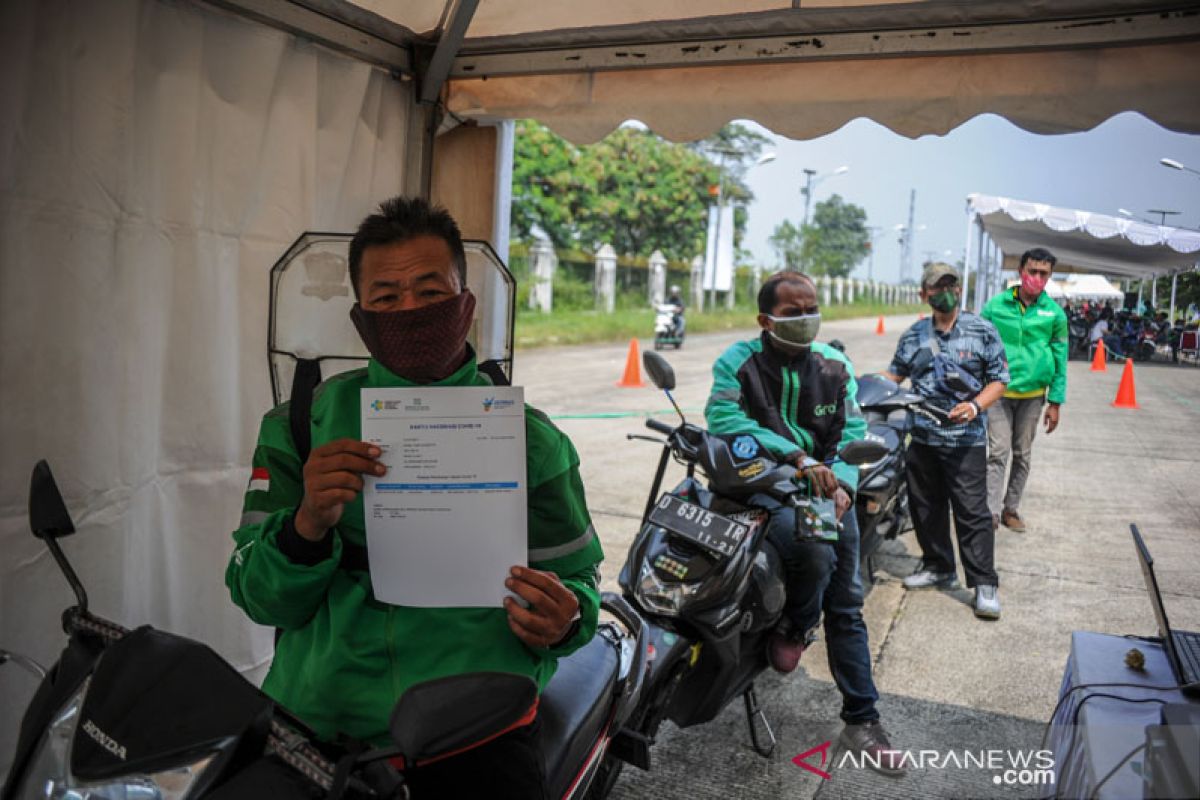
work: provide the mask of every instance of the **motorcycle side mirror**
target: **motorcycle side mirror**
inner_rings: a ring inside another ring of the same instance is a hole
[[[856,465],[874,462],[885,456],[889,451],[887,445],[880,442],[863,439],[853,441],[844,446],[838,453],[838,458],[846,464]]]
[[[527,676],[496,672],[479,672],[451,676],[419,683],[408,689],[396,704],[389,722],[389,731],[407,766],[444,754],[453,752],[513,726],[531,709],[537,697],[537,685]]]
[[[29,519],[32,532],[40,539],[57,538],[70,535],[76,531],[48,464],[45,460],[40,460],[35,466],[32,474],[29,498]]]
[[[41,460],[35,465],[31,479],[29,501],[29,518],[32,533],[44,542],[66,578],[76,596],[79,609],[82,613],[87,614],[88,602],[86,592],[58,543],[58,538],[73,534],[75,530],[72,520],[56,484],[49,466],[45,460]]]
[[[643,365],[652,382],[660,389],[668,391],[675,389],[675,377],[672,366],[658,353],[646,350],[643,354]]]

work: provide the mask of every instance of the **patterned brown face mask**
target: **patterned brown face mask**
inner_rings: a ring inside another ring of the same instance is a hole
[[[417,383],[428,383],[444,379],[461,367],[466,357],[466,342],[477,303],[472,293],[465,288],[461,293],[449,299],[415,309],[389,312],[366,311],[357,302],[351,310],[350,316],[372,357],[394,374]]]

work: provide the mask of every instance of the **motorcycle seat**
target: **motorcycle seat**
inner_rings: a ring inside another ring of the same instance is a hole
[[[556,672],[542,694],[539,704],[542,745],[549,798],[563,798],[588,760],[589,751],[599,739],[601,731],[608,720],[613,698],[613,687],[619,667],[616,647],[599,633],[585,646],[568,657],[559,660]]]

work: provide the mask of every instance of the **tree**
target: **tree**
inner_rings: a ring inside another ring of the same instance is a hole
[[[836,193],[828,199],[815,204],[812,224],[803,226],[802,231],[801,259],[806,271],[811,274],[838,277],[848,276],[859,262],[868,255],[870,238],[866,225],[866,211],[853,203],[847,203]]]
[[[786,220],[776,226],[768,242],[776,254],[780,269],[799,271],[802,263],[801,256],[802,237],[800,227],[792,224],[790,221]]]
[[[619,253],[645,256],[659,248],[671,259],[689,259],[703,250],[710,201],[708,189],[719,180],[719,168],[694,148],[669,142],[647,130],[631,126],[620,128],[598,143],[577,148],[534,121],[521,121],[517,123],[514,157],[512,232],[515,240],[529,240],[537,228],[545,232],[556,247],[591,249],[610,242]]]
[[[576,233],[575,217],[577,213],[579,183],[574,178],[580,158],[580,150],[535,121],[521,120],[516,123],[512,187],[511,233],[514,239],[524,241],[534,238],[535,227],[544,233],[557,248],[567,248],[575,245]]]
[[[707,221],[708,189],[718,178],[717,168],[701,155],[686,147],[671,143],[645,129],[623,126],[596,144],[583,149],[576,174],[583,186],[580,209],[576,216],[578,239],[590,248],[608,241],[621,253],[645,256],[658,248],[670,259],[689,259],[703,250]]]

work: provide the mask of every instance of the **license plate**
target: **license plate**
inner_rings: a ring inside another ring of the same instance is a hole
[[[664,494],[649,515],[649,521],[705,548],[718,555],[726,557],[732,555],[745,538],[750,529],[748,525],[713,512],[669,494]]]

